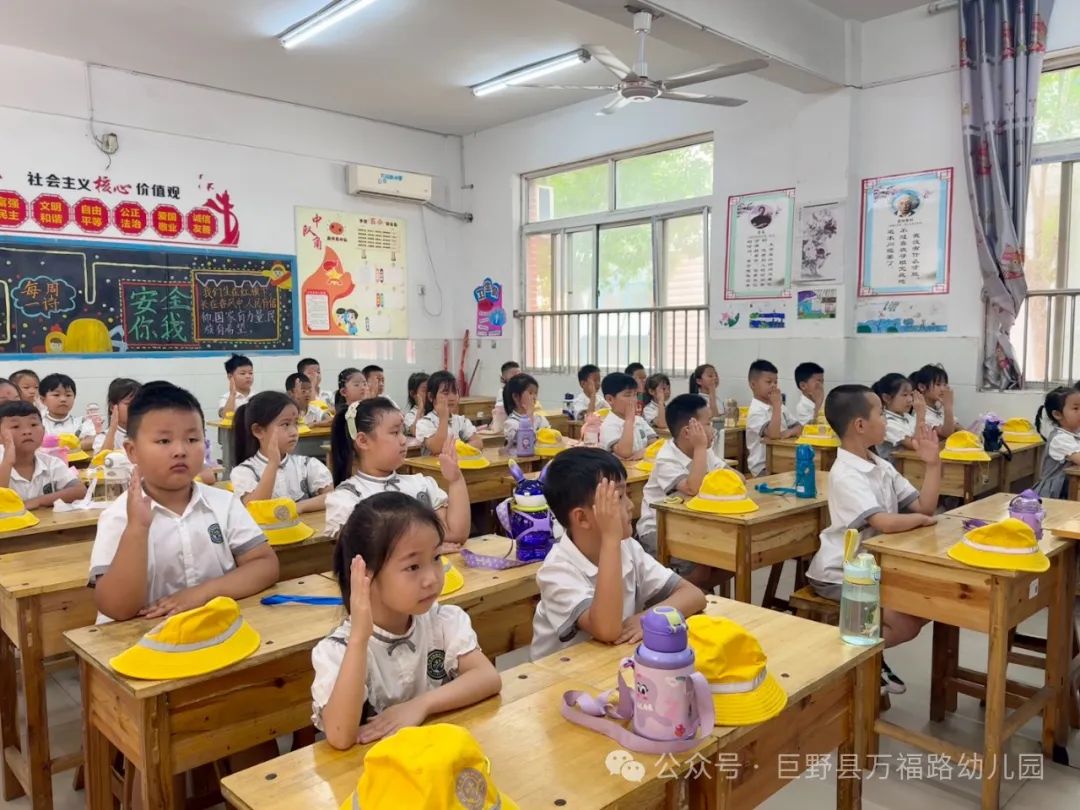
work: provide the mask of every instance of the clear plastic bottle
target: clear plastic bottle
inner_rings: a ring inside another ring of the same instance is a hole
[[[881,640],[880,629],[880,570],[871,554],[863,552],[845,564],[841,598],[839,627],[842,640],[855,646],[867,646],[875,644]]]
[[[582,427],[582,445],[589,447],[595,447],[599,445],[599,438],[601,423],[599,416],[594,412],[587,414]]]

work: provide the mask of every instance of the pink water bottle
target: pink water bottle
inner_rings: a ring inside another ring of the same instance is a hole
[[[634,709],[632,727],[635,733],[653,740],[681,740],[695,737],[700,721],[693,680],[695,657],[688,643],[688,629],[680,612],[674,607],[661,606],[651,609],[641,620],[643,639],[636,649],[633,658],[624,659],[623,666],[633,669],[635,682]]]
[[[66,448],[59,445],[59,437],[56,435],[48,434],[43,437],[42,445],[40,449],[46,454],[57,458],[67,465],[68,461],[68,452]]]
[[[598,415],[594,411],[586,416],[582,429],[582,443],[586,446],[591,447],[595,447],[599,445],[599,438],[601,425],[601,421]]]

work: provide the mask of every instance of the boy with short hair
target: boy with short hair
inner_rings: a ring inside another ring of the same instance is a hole
[[[331,422],[334,415],[328,411],[313,404],[313,395],[312,384],[306,375],[298,372],[289,375],[285,382],[285,392],[296,402],[301,422],[309,426],[313,426]]]
[[[656,432],[643,417],[637,414],[638,394],[638,386],[633,377],[627,374],[615,372],[604,377],[601,387],[610,412],[601,424],[600,435],[600,446],[623,459],[641,458],[646,447],[657,438]]]
[[[79,439],[83,450],[88,450],[92,448],[94,438],[98,432],[91,421],[77,416],[73,413],[77,391],[75,381],[65,374],[53,373],[43,378],[40,383],[40,393],[44,410],[41,417],[45,435],[75,434]]]
[[[260,528],[234,493],[192,481],[203,465],[204,418],[198,402],[188,391],[162,381],[145,384],[128,407],[128,433],[123,446],[135,466],[128,491],[101,513],[90,559],[90,584],[94,587],[99,622],[137,617],[158,618],[198,607],[218,595],[239,599],[255,594],[278,580],[278,559]]]
[[[381,397],[389,399],[396,409],[398,407],[392,398],[385,394],[385,376],[384,369],[377,365],[371,364],[364,367],[361,372],[364,376],[367,384],[370,397]]]
[[[15,401],[0,405],[0,440],[2,447],[0,454],[0,487],[13,489],[23,501],[26,509],[31,510],[52,505],[57,500],[71,502],[83,497],[86,489],[77,476],[63,461],[40,450],[44,436],[41,414],[31,402]]]
[[[254,379],[253,362],[246,356],[234,353],[225,361],[224,366],[228,379],[229,388],[219,401],[218,416],[223,417],[227,414],[234,413],[241,405],[246,404],[251,397]]]
[[[331,413],[334,401],[334,392],[321,390],[321,365],[317,359],[308,357],[301,360],[297,363],[297,372],[306,376],[312,384],[312,401],[321,401]]]
[[[509,380],[521,373],[521,368],[518,362],[512,360],[503,363],[500,369],[500,386],[496,400],[496,404],[503,402],[503,388]]]
[[[597,403],[600,394],[601,382],[601,372],[598,366],[594,364],[585,364],[578,370],[578,380],[581,390],[573,399],[571,406],[575,419],[580,420],[589,414],[598,410]]]
[[[825,396],[823,367],[813,362],[803,362],[796,366],[794,376],[797,387],[800,392],[800,398],[796,406],[794,418],[797,423],[804,426],[815,424],[821,415]]]
[[[829,392],[824,405],[827,422],[842,442],[829,474],[828,493],[830,525],[820,536],[820,545],[811,562],[807,575],[810,586],[821,596],[839,601],[843,577],[844,537],[848,529],[860,530],[860,542],[882,533],[898,533],[933,524],[941,480],[941,467],[937,440],[932,429],[925,425],[915,439],[916,451],[926,467],[921,493],[891,465],[873,453],[874,446],[884,441],[886,428],[884,408],[878,395],[865,385],[841,385]],[[887,648],[915,638],[927,620],[884,608],[881,617],[882,636]],[[883,662],[881,690],[900,694],[906,690],[904,683]]]
[[[759,476],[766,471],[766,451],[764,439],[790,438],[801,434],[801,428],[788,414],[783,403],[782,394],[778,385],[778,371],[775,365],[765,359],[758,359],[750,365],[748,377],[749,386],[754,396],[748,409],[745,429],[748,469],[751,476]]]
[[[954,410],[954,392],[950,386],[947,371],[939,364],[927,364],[911,374],[909,378],[914,391],[922,394],[926,404],[926,424],[936,430],[939,438],[944,439],[959,429]]]
[[[632,538],[630,524],[632,503],[626,493],[626,473],[622,464],[608,452],[596,448],[577,447],[564,451],[551,462],[543,489],[548,505],[568,535],[551,549],[536,576],[541,598],[534,615],[531,657],[534,661],[569,645],[591,638],[607,643],[631,643],[642,639],[641,618],[644,611],[659,604],[674,607],[686,616],[702,611],[707,603],[701,590],[661,565]]]

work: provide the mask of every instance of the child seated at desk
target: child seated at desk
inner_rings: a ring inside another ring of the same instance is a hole
[[[503,363],[500,369],[500,385],[498,393],[496,397],[496,402],[504,402],[504,390],[507,383],[514,377],[521,373],[521,369],[519,363],[515,361],[508,361]],[[511,409],[507,408],[507,414],[509,415]]]
[[[578,371],[578,381],[581,389],[572,401],[571,407],[575,420],[583,420],[588,414],[600,409],[603,400],[600,392],[601,384],[601,372],[598,366],[594,364],[585,364]]]
[[[702,396],[708,403],[710,421],[725,415],[721,406],[718,393],[719,381],[719,376],[714,366],[706,363],[695,368],[689,379],[689,393]]]
[[[1045,497],[1062,499],[1067,498],[1068,482],[1064,472],[1066,467],[1080,465],[1080,388],[1064,386],[1052,390],[1046,394],[1043,405],[1038,409],[1035,419],[1036,430],[1042,433],[1042,419],[1044,415],[1049,419],[1051,428],[1047,437],[1047,446],[1038,482],[1035,487],[1036,492]]]
[[[334,392],[321,390],[321,384],[322,380],[320,363],[317,359],[308,357],[303,359],[297,363],[297,372],[306,376],[312,385],[312,402],[322,402],[328,411],[332,408],[334,400]]]
[[[204,420],[199,402],[187,391],[162,380],[145,384],[130,404],[125,449],[135,467],[128,490],[102,512],[90,556],[90,579],[98,612],[98,623],[137,617],[158,618],[195,608],[220,595],[242,600],[276,583],[279,572],[278,560],[265,535],[237,497],[226,490],[192,482],[204,463]]]
[[[40,411],[43,407],[39,395],[40,380],[36,372],[29,369],[21,369],[12,373],[9,379],[18,389],[21,399],[34,405]]]
[[[766,450],[764,439],[783,439],[798,436],[801,432],[801,426],[789,416],[783,403],[783,397],[778,384],[778,369],[770,362],[759,358],[750,365],[748,376],[749,385],[754,397],[748,408],[745,433],[748,469],[751,476],[761,476],[766,470]]]
[[[868,387],[861,385],[841,385],[829,392],[825,402],[826,420],[842,441],[836,460],[828,474],[828,502],[831,524],[820,536],[820,545],[811,562],[807,574],[808,583],[819,596],[839,601],[843,578],[844,539],[847,529],[859,529],[861,542],[881,533],[901,533],[934,523],[941,478],[941,467],[937,438],[927,425],[914,438],[915,449],[926,466],[921,493],[892,466],[876,455],[872,449],[884,441],[886,422],[882,400]],[[915,638],[928,620],[884,608],[881,615],[882,636],[887,649]],[[904,693],[906,686],[882,661],[881,692]]]
[[[335,414],[343,410],[354,403],[362,402],[371,398],[370,391],[365,376],[361,370],[353,367],[349,367],[341,371],[338,376],[338,387],[334,397],[334,410]]]
[[[410,436],[415,435],[415,424],[423,414],[422,410],[426,401],[426,394],[428,385],[429,375],[425,372],[415,372],[408,377],[407,390],[407,408],[404,413],[404,425],[406,434]]]
[[[109,412],[108,428],[94,438],[92,448],[95,454],[102,450],[113,451],[120,451],[127,436],[127,427],[128,409],[132,400],[141,388],[141,383],[129,378],[117,378],[111,381],[107,393],[107,404]]]
[[[66,375],[56,373],[48,375],[40,381],[40,389],[44,409],[41,414],[45,435],[75,434],[78,438],[83,451],[92,449],[94,439],[99,431],[91,420],[76,416],[73,412],[77,393],[76,385],[73,379]]]
[[[0,457],[0,488],[10,488],[20,496],[26,509],[31,510],[52,505],[57,500],[71,502],[84,497],[86,489],[73,470],[56,457],[40,451],[44,436],[41,414],[31,402],[19,401],[0,404],[0,438],[3,442]]]
[[[704,609],[706,602],[702,591],[656,561],[631,535],[632,504],[626,492],[626,472],[622,463],[609,452],[596,448],[577,447],[561,452],[549,465],[544,491],[547,503],[567,535],[551,549],[536,576],[541,598],[534,616],[530,657],[535,660],[570,645],[591,638],[607,643],[632,643],[642,640],[641,617],[644,611],[656,605],[671,605],[687,617]]]
[[[954,393],[949,384],[947,371],[940,364],[927,364],[911,374],[910,379],[914,391],[921,395],[925,403],[925,420],[927,425],[935,430],[939,438],[947,438],[960,428],[954,414]]]
[[[266,391],[258,394],[236,411],[234,435],[234,458],[244,460],[232,468],[230,475],[234,493],[243,502],[288,498],[295,501],[298,513],[321,511],[325,506],[326,497],[334,489],[330,472],[319,459],[294,453],[299,438],[298,427],[299,410],[294,400],[282,392]]]
[[[444,527],[447,551],[455,551],[469,538],[471,507],[467,486],[458,466],[455,442],[446,442],[439,457],[440,469],[450,492],[444,492],[432,478],[421,474],[401,475],[396,472],[405,461],[407,448],[402,415],[389,399],[375,398],[351,404],[336,415],[331,430],[332,473],[336,489],[326,497],[326,532],[332,536],[337,535],[359,502],[380,492],[403,492],[433,509]]]
[[[342,750],[389,736],[401,728],[421,725],[431,715],[471,705],[500,692],[502,682],[494,666],[483,654],[467,613],[459,607],[437,603],[444,581],[444,567],[438,553],[444,542],[444,525],[428,505],[402,492],[386,492],[371,496],[356,507],[341,533],[334,551],[334,570],[348,614],[342,624],[312,649],[312,661],[315,673],[312,689],[313,725],[325,732],[328,744]]]
[[[531,419],[535,430],[551,427],[545,416],[535,413],[538,396],[538,382],[528,374],[518,373],[510,379],[502,389],[502,400],[507,416],[503,429],[507,447],[512,447],[516,444],[518,431],[523,420]]]
[[[883,403],[886,426],[885,439],[875,448],[878,455],[887,461],[892,461],[896,449],[914,450],[915,446],[915,436],[920,434],[926,422],[926,405],[921,395],[914,391],[909,379],[902,374],[894,372],[885,375],[872,386],[872,390]]]
[[[796,406],[794,418],[802,426],[815,424],[821,415],[825,396],[824,379],[824,368],[818,364],[813,362],[804,362],[796,366],[794,376],[797,387],[800,392],[800,398]]]
[[[459,400],[456,380],[450,371],[437,371],[428,378],[423,406],[425,414],[416,421],[414,431],[416,438],[422,442],[421,455],[439,455],[447,441],[453,442],[459,439],[478,449],[483,449],[483,440],[470,420],[458,412]]]
[[[642,416],[648,424],[655,429],[668,429],[668,424],[666,420],[666,405],[670,399],[671,391],[670,377],[661,373],[656,373],[647,378],[644,392]]]
[[[326,406],[321,407],[314,402],[312,383],[305,374],[297,372],[287,376],[285,383],[285,391],[297,406],[299,423],[311,426],[329,425],[332,418],[332,413]]]
[[[228,390],[219,400],[218,416],[223,418],[226,414],[233,413],[250,399],[254,381],[253,363],[248,357],[238,354],[232,354],[224,365],[228,381]]]
[[[622,459],[640,459],[648,445],[657,439],[657,433],[642,416],[637,414],[638,387],[633,377],[628,374],[615,372],[606,376],[602,383],[602,390],[610,411],[601,424],[600,435],[600,446]]]
[[[21,396],[18,388],[16,384],[5,378],[0,378],[0,403],[9,402],[21,401]]]
[[[648,373],[643,365],[639,362],[634,362],[627,365],[623,372],[634,379],[639,395],[643,395],[645,390],[645,383],[648,377]]]
[[[385,395],[385,373],[383,368],[377,365],[371,364],[363,368],[362,372],[367,383],[369,396],[374,397],[382,397],[394,402],[392,398]]]

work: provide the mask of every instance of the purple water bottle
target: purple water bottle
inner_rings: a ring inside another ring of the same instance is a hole
[[[658,606],[648,611],[641,621],[644,638],[635,650],[635,662],[659,669],[675,669],[694,664],[694,654],[688,643],[688,630],[682,615],[676,608],[668,606]]]
[[[1037,540],[1042,538],[1042,524],[1045,514],[1041,499],[1033,490],[1027,489],[1012,499],[1009,505],[1009,517],[1023,521],[1031,527]]]
[[[641,620],[643,638],[632,659],[625,659],[623,665],[633,669],[635,677],[633,727],[634,733],[652,740],[682,740],[694,738],[701,721],[701,708],[698,704],[694,682],[702,677],[695,672],[695,655],[688,642],[688,628],[680,612],[670,606],[659,606],[649,610]]]
[[[524,416],[519,422],[519,427],[516,436],[515,455],[520,458],[533,456],[534,452],[536,437],[535,426],[532,417]]]

